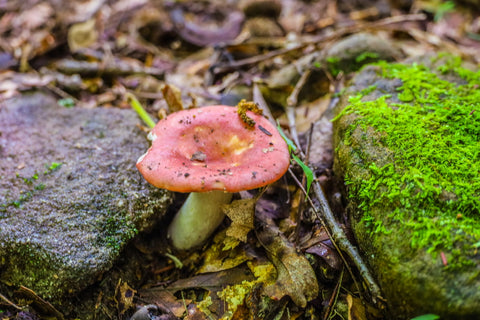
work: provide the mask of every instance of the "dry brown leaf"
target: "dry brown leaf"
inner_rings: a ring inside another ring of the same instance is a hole
[[[22,12],[12,20],[12,26],[14,29],[27,30],[32,30],[44,26],[52,16],[54,12],[52,6],[47,2],[42,2]]]
[[[242,281],[254,281],[254,276],[245,264],[240,266],[230,269],[217,272],[202,274],[185,279],[181,279],[174,282],[165,289],[174,292],[194,288],[202,288],[211,291],[221,291],[227,286],[242,283]],[[154,289],[148,290],[151,292],[159,291]]]
[[[370,304],[366,301],[352,295],[348,294],[346,298],[348,306],[348,320],[365,320],[384,319],[383,315],[381,311]]]
[[[67,41],[70,49],[73,52],[75,52],[82,49],[87,48],[96,42],[98,38],[98,32],[95,18],[93,18],[84,22],[77,23],[73,25],[69,28]]]
[[[167,310],[177,317],[181,317],[186,311],[185,305],[189,304],[192,301],[189,299],[179,299],[171,292],[167,290],[161,289],[153,288],[151,289],[145,289],[139,291],[139,295],[145,300],[160,307],[160,309]]]
[[[348,319],[351,320],[366,320],[368,319],[366,315],[365,308],[362,304],[362,303],[361,299],[355,297],[349,294],[347,295],[348,313]]]
[[[226,215],[230,218],[232,222],[230,226],[226,231],[226,235],[237,239],[243,242],[247,242],[247,236],[250,230],[252,230],[254,226],[254,219],[256,199],[252,198],[253,199],[244,199],[236,200],[229,204],[223,206],[223,210]]]
[[[183,109],[183,105],[180,88],[179,89],[173,85],[166,84],[162,89],[162,93],[169,107],[169,109],[170,113],[182,110]]]
[[[307,102],[295,108],[295,121],[297,129],[299,133],[303,133],[309,130],[312,123],[316,122],[317,120],[321,118],[324,113],[327,109],[331,100],[331,95],[327,94],[311,102]],[[288,120],[285,114],[278,118],[281,125],[287,127],[288,125]]]
[[[136,291],[129,286],[127,282],[124,282],[120,279],[117,285],[115,292],[115,300],[117,304],[117,309],[120,314],[124,314],[127,310],[135,306],[134,302],[133,301]]]
[[[292,243],[289,242],[276,226],[269,225],[265,225],[262,229],[257,231],[257,235],[261,244],[266,250],[269,258],[275,266],[278,274],[276,283],[265,288],[266,293],[274,299],[280,299],[286,295],[290,296],[293,302],[298,306],[302,308],[306,306],[307,302],[317,297],[319,289],[315,273],[308,261],[305,257],[297,252]]]
[[[224,230],[216,234],[212,243],[203,254],[203,264],[198,269],[197,273],[202,274],[200,273],[216,272],[233,268],[238,266],[251,259],[242,247],[237,245],[240,243],[237,239],[227,236]]]

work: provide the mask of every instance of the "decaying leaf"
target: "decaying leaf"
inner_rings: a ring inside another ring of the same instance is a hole
[[[250,230],[252,230],[254,226],[254,219],[256,199],[252,198],[253,199],[242,199],[233,201],[231,204],[225,205],[223,206],[223,210],[227,216],[231,219],[232,222],[230,226],[226,231],[226,235],[237,239],[243,242],[247,242],[247,236]]]
[[[264,224],[257,232],[257,236],[260,242],[267,252],[268,257],[273,263],[277,270],[277,279],[276,283],[265,288],[266,293],[271,297],[275,299],[280,299],[286,295],[290,296],[293,302],[300,307],[305,307],[308,301],[314,299],[318,294],[319,288],[315,273],[308,261],[304,256],[298,253],[294,247],[276,227],[272,225],[265,226]]]
[[[115,291],[115,299],[117,306],[118,312],[123,315],[126,311],[135,306],[134,302],[133,304],[133,299],[135,295],[136,291],[129,286],[127,282],[123,282],[120,278],[119,280]]]
[[[239,246],[240,240],[227,236],[224,230],[215,236],[213,242],[203,254],[203,264],[199,268],[197,272],[198,273],[216,272],[233,268],[251,259],[247,254],[243,248],[243,246]]]
[[[175,86],[166,84],[162,89],[162,93],[169,107],[170,111],[170,112],[174,112],[179,111],[183,109],[183,104],[181,94],[181,90],[176,87]]]
[[[73,25],[69,28],[68,35],[68,44],[72,52],[75,52],[81,49],[87,48],[97,41],[98,37],[98,32],[96,24],[96,20],[93,18],[83,22],[77,23]]]
[[[346,298],[348,306],[348,320],[361,320],[382,319],[383,316],[380,310],[374,307],[361,299],[350,294],[348,294]]]
[[[185,305],[192,301],[188,299],[180,300],[170,291],[156,288],[140,290],[139,294],[143,299],[148,301],[158,306],[162,310],[170,313],[178,317],[182,316],[186,310]]]

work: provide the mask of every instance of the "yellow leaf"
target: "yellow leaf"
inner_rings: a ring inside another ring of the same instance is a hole
[[[240,200],[235,200],[230,204],[223,206],[223,210],[227,216],[231,219],[232,222],[230,226],[226,231],[227,236],[235,238],[243,242],[247,242],[247,235],[253,228],[256,199],[242,199]]]

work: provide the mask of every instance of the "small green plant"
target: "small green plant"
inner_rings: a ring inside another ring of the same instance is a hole
[[[59,105],[66,108],[71,108],[75,106],[75,101],[71,98],[66,98],[58,100],[58,105]]]
[[[138,115],[144,122],[148,127],[152,128],[154,127],[156,123],[155,122],[145,110],[141,104],[132,93],[127,93],[126,96],[128,102],[136,112]]]
[[[55,171],[59,169],[62,165],[62,163],[52,162],[50,165],[46,164],[45,166],[46,170],[44,172],[45,176],[46,175]]]
[[[435,12],[434,19],[435,22],[437,22],[441,20],[444,16],[446,13],[451,12],[455,9],[455,5],[454,1],[447,1],[440,4]]]
[[[304,172],[304,173],[307,180],[306,192],[308,196],[309,192],[312,183],[314,179],[314,174],[312,170],[296,155],[294,153],[297,149],[293,141],[288,138],[283,131],[280,126],[281,125],[277,125],[277,128],[280,134],[287,144],[290,154],[293,160],[301,167]]]

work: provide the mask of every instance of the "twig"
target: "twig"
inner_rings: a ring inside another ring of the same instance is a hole
[[[270,122],[275,126],[277,125],[273,116],[268,106],[268,105],[263,96],[257,82],[254,82],[253,87],[253,101],[257,103],[259,107],[263,112],[263,115],[267,117]]]
[[[303,184],[294,176],[293,172],[289,169],[294,179],[302,190],[328,234],[339,254],[343,260],[348,271],[353,275],[351,268],[342,254],[342,251],[345,252],[356,266],[361,276],[368,286],[373,301],[377,303],[377,298],[381,298],[380,290],[374,279],[357,250],[348,239],[343,229],[337,224],[336,220],[318,180],[314,172],[313,188],[315,196],[319,203],[316,207],[311,198],[303,187]],[[303,73],[291,95],[287,98],[287,108],[286,112],[289,123],[291,137],[297,145],[299,151],[304,159],[305,157],[300,147],[299,141],[296,129],[295,118],[295,106],[298,100],[298,94],[300,90],[305,84],[310,74],[308,70]],[[360,292],[360,287],[352,276]]]
[[[319,43],[332,40],[353,32],[365,29],[377,29],[380,27],[392,24],[410,21],[422,21],[428,17],[424,14],[409,14],[407,15],[402,15],[390,17],[373,22],[367,22],[341,28],[331,33],[311,37],[307,38],[305,37],[303,42],[292,47],[284,48],[271,51],[264,54],[255,56],[232,62],[220,64],[211,67],[212,73],[217,74],[237,70],[242,67],[253,65],[294,51],[301,50],[313,44],[318,46]]]
[[[72,75],[73,74],[79,74],[82,76],[96,76],[100,75],[111,76],[144,75],[149,75],[154,77],[161,78],[164,76],[165,70],[152,67],[147,67],[137,64],[138,65],[129,64],[120,60],[100,62],[79,61],[71,59],[64,59],[54,63],[54,68],[61,73]]]
[[[343,281],[344,271],[344,269],[342,269],[340,276],[340,278],[337,283],[334,289],[334,292],[333,292],[328,304],[327,308],[324,315],[323,320],[325,320],[329,319],[330,313],[331,315],[332,308],[336,302],[337,301],[340,290],[341,285]]]
[[[373,278],[356,247],[354,247],[347,237],[344,231],[337,223],[333,213],[330,208],[324,193],[319,183],[316,179],[313,183],[313,189],[318,202],[318,210],[314,207],[317,217],[326,224],[331,235],[339,249],[345,252],[356,266],[361,276],[367,284],[374,303],[376,303],[377,299],[381,298],[381,294],[380,289]]]
[[[292,177],[297,184],[297,185],[302,191],[306,196],[307,200],[315,212],[326,232],[333,245],[337,251],[341,258],[344,264],[351,276],[359,292],[361,288],[355,279],[354,274],[350,266],[344,256],[341,250],[340,246],[338,246],[336,240],[332,234],[329,228],[326,224],[324,220],[319,215],[318,209],[317,209],[310,196],[308,196],[306,191],[301,183],[291,170],[292,169],[288,169]]]
[[[0,299],[4,300],[7,304],[20,311],[23,310],[22,308],[18,306],[14,303],[10,301],[10,300],[0,293]]]
[[[273,58],[294,51],[302,49],[309,44],[300,44],[293,47],[285,48],[280,49],[271,51],[264,54],[251,57],[236,61],[223,64],[219,64],[215,66],[213,66],[211,70],[215,74],[223,73],[231,71],[243,67],[256,64]]]
[[[296,122],[295,107],[298,102],[298,96],[302,88],[303,88],[311,73],[311,69],[308,69],[304,72],[303,72],[300,78],[296,84],[294,89],[290,95],[287,99],[286,115],[287,117],[291,136],[298,148],[299,152],[302,157],[306,157],[300,147],[300,143],[297,130],[296,129]]]

